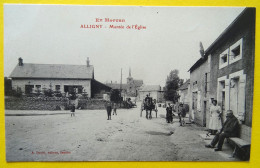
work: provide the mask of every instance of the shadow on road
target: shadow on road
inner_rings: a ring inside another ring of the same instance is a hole
[[[171,136],[172,135],[171,131],[170,133],[161,132],[153,131],[147,131],[145,132],[151,135],[158,135]]]

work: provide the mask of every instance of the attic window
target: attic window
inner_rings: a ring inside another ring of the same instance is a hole
[[[240,55],[240,45],[235,48],[236,49],[231,50],[231,57],[232,55],[234,59],[238,56]]]
[[[228,53],[229,49],[227,49],[219,55],[219,69],[226,67],[228,65],[228,61],[229,57],[228,58],[229,53],[228,55],[229,51]]]
[[[239,40],[234,44],[230,47],[230,57],[229,64],[231,64],[241,59],[242,59],[242,52],[243,44],[243,40],[242,38]]]
[[[221,57],[221,62],[222,64],[227,62],[227,54],[225,54],[225,55]]]

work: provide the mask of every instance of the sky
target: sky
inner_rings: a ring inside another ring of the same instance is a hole
[[[244,9],[239,7],[153,7],[131,6],[98,6],[64,5],[16,5],[4,4],[4,75],[8,77],[17,64],[19,56],[23,58],[24,63],[57,64],[62,64],[85,65],[88,56],[90,60],[90,64],[94,66],[95,79],[101,82],[120,82],[121,70],[124,84],[131,68],[132,77],[135,79],[142,79],[145,84],[159,85],[164,86],[167,76],[171,70],[178,69],[180,78],[187,79],[190,77],[188,70],[200,57],[199,46],[200,40],[206,50],[215,40],[232,22]],[[124,19],[126,22],[96,22],[96,18]],[[145,26],[147,29],[126,29],[127,25],[132,26],[132,25]],[[102,28],[79,28],[83,25],[102,25]],[[120,26],[124,26],[124,29],[113,29],[108,27],[111,25]]]

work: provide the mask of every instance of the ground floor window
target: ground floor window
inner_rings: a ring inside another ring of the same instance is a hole
[[[83,91],[83,87],[80,85],[64,85],[64,90],[65,94],[67,92],[70,94],[76,93],[81,94]]]
[[[60,85],[55,85],[55,89],[56,91],[60,91]]]
[[[35,85],[25,85],[25,94],[28,94],[32,93],[34,86]]]

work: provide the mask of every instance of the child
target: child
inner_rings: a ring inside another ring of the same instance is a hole
[[[115,103],[113,103],[113,116],[114,114],[117,115],[116,111],[117,109],[117,104]]]
[[[71,117],[74,116],[75,118],[75,105],[73,103],[71,110]]]

